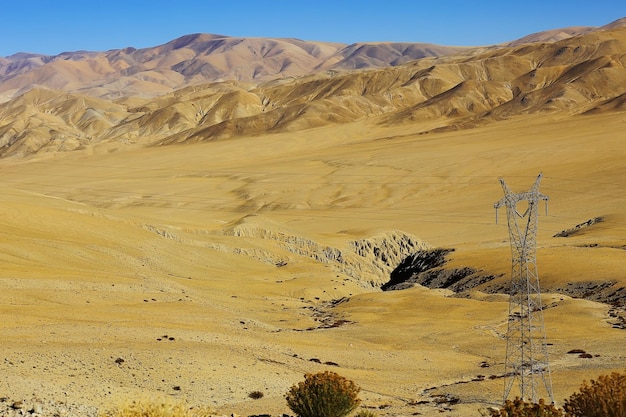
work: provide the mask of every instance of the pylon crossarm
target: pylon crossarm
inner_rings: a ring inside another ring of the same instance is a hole
[[[539,173],[534,183],[531,188],[530,192],[535,194],[539,194],[539,185],[542,177],[542,173]]]

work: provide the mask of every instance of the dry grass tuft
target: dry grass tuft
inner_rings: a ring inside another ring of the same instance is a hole
[[[206,407],[189,407],[185,402],[174,402],[170,400],[143,400],[136,401],[123,405],[116,409],[102,413],[100,417],[209,417],[217,415],[214,409]]]

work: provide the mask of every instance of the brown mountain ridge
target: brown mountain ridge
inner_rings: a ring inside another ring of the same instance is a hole
[[[29,54],[18,54],[5,58],[0,58],[0,93],[6,99],[20,94],[21,89],[34,84],[53,89],[75,92],[111,99],[130,96],[154,97],[193,84],[227,80],[260,82],[282,77],[297,76],[324,69],[347,69],[392,66],[423,57],[453,54],[466,49],[425,44],[393,43],[347,45],[338,43],[310,42],[293,39],[243,38],[206,34],[191,34],[155,47],[140,49],[128,48],[103,52],[70,52],[52,56]]]
[[[230,80],[259,82],[279,78],[302,75],[323,70],[347,70],[395,66],[417,59],[453,55],[476,49],[420,43],[392,43],[388,42],[344,44],[293,39],[241,38],[222,35],[198,33],[187,35],[158,46],[139,49],[131,47],[101,52],[91,51],[66,52],[53,56],[30,53],[19,53],[6,57],[0,57],[0,102],[9,100],[34,85],[70,92],[78,92],[109,99],[132,96],[153,97],[196,83]],[[589,27],[573,27],[536,33],[509,43],[513,46],[531,42],[550,42],[585,33],[619,27],[625,22],[621,19],[599,28]]]
[[[136,143],[158,145],[219,139],[270,132],[296,131],[329,125],[349,123],[366,118],[372,123],[391,125],[422,121],[431,121],[430,129],[459,129],[519,115],[552,112],[571,115],[591,112],[620,110],[623,106],[626,81],[626,27],[619,26],[610,30],[595,31],[556,42],[473,49],[458,55],[422,58],[392,67],[338,71],[330,69],[309,74],[253,83],[231,81],[197,84],[151,99],[125,98],[114,100],[93,97],[83,92],[63,93],[37,86],[0,106],[0,155],[26,155],[43,151],[85,148],[104,142]],[[144,66],[154,65],[171,51],[184,55],[191,43],[198,50],[219,49],[238,42],[209,36],[194,35],[165,45],[158,51],[142,52]],[[294,41],[287,44],[259,44],[268,63],[273,55],[281,56],[287,46],[311,58],[315,56],[333,57],[332,46],[307,48]],[[354,50],[377,56],[372,51],[396,50],[392,44],[383,49],[353,46],[348,57],[354,58]],[[205,73],[219,64],[202,63],[196,70],[188,74]],[[77,67],[72,67],[74,76],[78,78]],[[58,61],[57,65],[67,65],[68,61]],[[127,75],[132,72],[127,60]],[[38,70],[50,70],[47,65]]]

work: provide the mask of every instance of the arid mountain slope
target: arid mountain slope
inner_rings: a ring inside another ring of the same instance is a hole
[[[554,42],[573,37],[573,36],[585,34],[595,30],[598,28],[586,26],[573,27],[563,28],[539,32],[528,35],[506,44],[508,46],[517,46],[528,43],[547,42]]]
[[[66,92],[83,93],[102,98],[115,99],[132,96],[153,97],[193,84],[227,80],[255,82],[300,75],[327,69],[340,70],[389,67],[426,57],[449,56],[482,48],[467,48],[417,43],[356,43],[351,45],[293,39],[241,38],[210,34],[191,34],[154,47],[139,49],[131,47],[100,52],[92,51],[66,52],[53,56],[30,53],[18,53],[8,57],[0,57],[0,102],[6,101],[37,85]],[[601,27],[575,27],[551,30],[532,34],[507,44],[513,46],[531,42],[551,42],[586,33],[617,28],[624,25],[624,18]]]
[[[68,52],[53,56],[30,54],[18,54],[0,59],[0,102],[8,100],[34,85],[39,85],[47,88],[111,99],[130,96],[153,97],[193,84],[228,80],[254,82],[301,75],[324,69],[344,70],[358,68],[386,67],[396,65],[427,56],[450,55],[467,49],[426,44],[396,43],[364,44],[347,45],[338,43],[310,42],[294,39],[242,38],[205,34],[192,34],[155,47],[140,49],[130,48],[100,52]]]
[[[17,155],[27,155],[42,149],[70,151],[90,144],[94,137],[99,137],[105,131],[129,118],[130,114],[125,106],[119,105],[112,102],[91,97],[66,94],[43,88],[35,88],[20,96],[6,105],[2,107],[0,119],[0,146],[4,149],[11,151],[6,154]]]
[[[297,131],[333,124],[345,124],[366,118],[384,125],[392,125],[428,121],[430,129],[459,129],[523,114],[546,113],[572,114],[621,110],[626,90],[626,26],[610,30],[597,31],[551,43],[528,44],[511,47],[494,47],[464,55],[422,59],[390,68],[344,71],[329,70],[301,77],[289,77],[257,84],[249,84],[233,81],[198,85],[187,87],[151,100],[121,100],[112,102],[74,93],[56,93],[38,88],[0,106],[0,155],[24,155],[63,147],[69,149],[88,147],[104,141],[125,143],[166,144],[212,140],[271,132]],[[310,50],[306,53],[331,53]],[[167,48],[179,50],[174,43]]]
[[[596,31],[604,31],[618,28],[626,25],[626,17],[623,17],[601,27],[587,26],[574,26],[549,30],[533,33],[513,41],[504,44],[508,46],[517,46],[528,43],[547,42],[553,42],[563,40],[572,37],[585,34]]]

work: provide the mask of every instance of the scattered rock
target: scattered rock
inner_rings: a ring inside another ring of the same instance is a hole
[[[604,217],[600,216],[588,220],[585,222],[578,224],[572,228],[561,231],[554,235],[553,237],[568,237],[580,232],[580,231],[593,225],[604,221]]]
[[[35,398],[28,400],[16,400],[5,397],[0,400],[0,416],[5,417],[30,416],[37,417],[97,417],[100,415],[99,411],[96,407],[79,404],[68,404],[63,402],[50,400],[43,400],[39,398]]]
[[[450,394],[439,394],[433,396],[433,401],[435,404],[442,405],[442,404],[453,405],[457,404],[460,402],[460,398],[454,396]]]
[[[566,353],[571,354],[577,354],[579,358],[591,358],[595,357],[593,355],[588,353],[581,349],[573,349],[569,351]],[[598,356],[600,355],[595,355]]]
[[[430,404],[430,400],[422,400],[416,401],[418,400],[408,401],[407,405],[412,406],[417,406],[421,405]]]
[[[609,309],[608,315],[612,319],[607,322],[614,328],[623,330],[626,329],[626,311],[622,308],[616,308]]]

